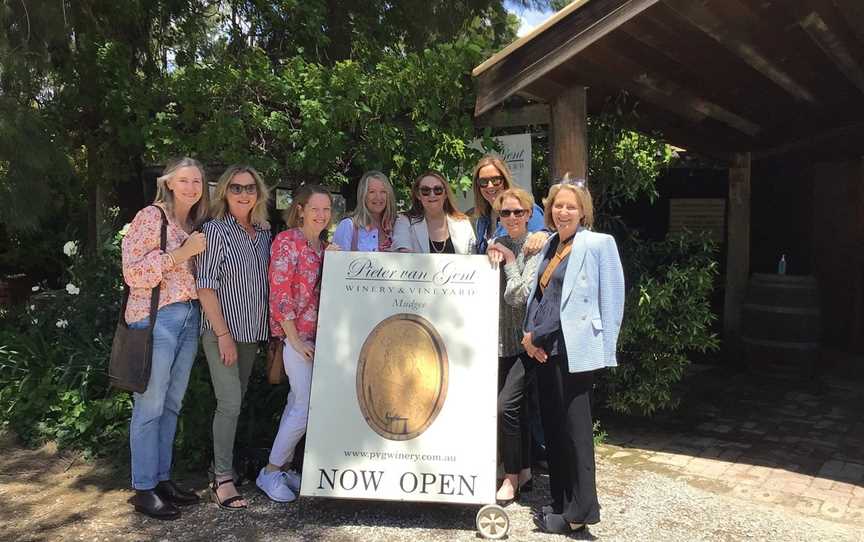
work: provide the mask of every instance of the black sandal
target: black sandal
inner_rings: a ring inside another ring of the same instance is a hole
[[[241,506],[230,506],[234,503],[244,499],[244,497],[239,494],[228,498],[223,501],[220,501],[217,493],[217,488],[226,483],[233,482],[233,478],[229,478],[218,482],[215,479],[210,487],[211,491],[211,495],[212,499],[220,508],[233,511],[246,509],[249,505],[245,504]]]

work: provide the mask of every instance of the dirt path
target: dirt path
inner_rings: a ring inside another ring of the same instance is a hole
[[[180,521],[160,522],[140,517],[131,511],[126,473],[103,462],[87,462],[73,455],[59,454],[51,445],[35,451],[21,448],[8,436],[0,436],[0,503],[0,541],[60,540],[65,541],[139,540],[228,541],[354,540],[394,542],[404,540],[477,541],[473,523],[477,507],[305,499],[288,506],[271,503],[252,487],[243,488],[252,503],[249,512],[225,513],[209,503],[185,509]],[[590,540],[726,541],[747,540],[794,541],[807,540],[864,542],[864,537],[855,526],[804,517],[782,507],[756,504],[713,493],[711,489],[611,459],[602,453],[598,461],[599,488],[603,510],[603,522],[578,538]],[[530,507],[544,501],[546,477],[538,477],[536,490],[523,497],[523,503],[508,506],[513,526],[509,540],[555,540],[533,529]],[[202,480],[188,481],[204,494]]]

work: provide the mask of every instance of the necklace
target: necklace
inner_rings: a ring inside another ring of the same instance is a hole
[[[446,249],[447,239],[446,239],[442,241],[435,241],[430,239],[430,241],[432,248],[435,253],[443,253]],[[436,247],[438,243],[441,243],[441,248],[440,250]]]

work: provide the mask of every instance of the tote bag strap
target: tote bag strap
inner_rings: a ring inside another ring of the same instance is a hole
[[[155,324],[156,314],[157,314],[160,294],[160,285],[158,284],[151,291],[150,317],[149,326],[152,329]],[[164,253],[167,246],[167,230],[168,220],[164,210],[159,205],[152,205],[159,210],[162,218],[160,232],[160,250]]]

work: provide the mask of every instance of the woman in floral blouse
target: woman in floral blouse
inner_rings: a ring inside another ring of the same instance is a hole
[[[157,192],[154,203],[137,213],[122,243],[122,264],[124,280],[131,290],[124,319],[132,329],[149,327],[151,289],[159,287],[159,306],[152,332],[152,368],[145,393],[135,393],[130,432],[132,483],[136,493],[132,503],[137,511],[158,519],[174,519],[180,515],[179,506],[199,502],[196,494],[180,489],[170,478],[173,442],[179,413],[198,346],[200,314],[191,259],[206,249],[205,235],[192,231],[205,217],[208,201],[203,166],[192,158],[183,158],[168,164],[162,176],[157,179]],[[163,210],[167,218],[167,241],[164,252],[160,247]]]
[[[295,195],[286,220],[289,229],[277,235],[272,244],[269,275],[269,315],[271,334],[284,339],[283,363],[291,388],[266,467],[262,468],[256,481],[257,486],[275,502],[290,502],[295,500],[300,484],[300,477],[295,471],[283,472],[281,467],[291,462],[295,447],[306,431],[311,385],[323,252],[327,247],[324,237],[331,221],[332,198],[329,192],[322,187],[307,185],[300,188]]]

